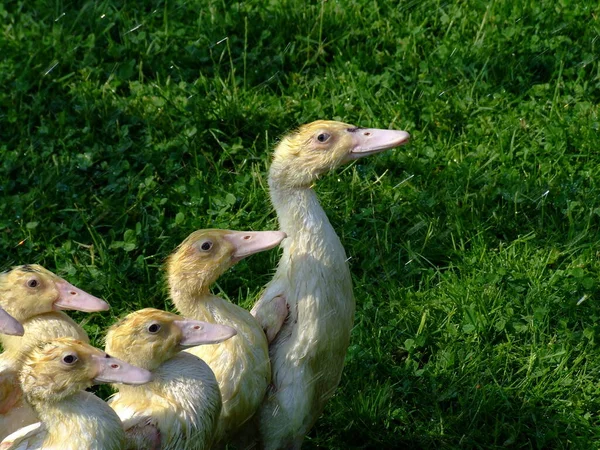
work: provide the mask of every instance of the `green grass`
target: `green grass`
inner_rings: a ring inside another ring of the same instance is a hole
[[[270,152],[280,135],[296,125],[320,118],[339,119],[362,126],[405,129],[414,137],[408,146],[362,161],[323,178],[317,186],[321,201],[349,254],[357,301],[356,323],[341,385],[305,444],[305,448],[600,448],[600,325],[600,152],[600,9],[596,2],[355,1],[131,2],[110,0],[81,2],[31,0],[0,3],[0,86],[0,266],[38,262],[112,304],[110,314],[77,315],[98,345],[106,327],[126,311],[149,306],[169,309],[161,267],[166,256],[194,229],[209,227],[262,230],[277,227],[265,186]],[[278,254],[272,251],[246,260],[220,279],[216,292],[249,306],[273,273]]]

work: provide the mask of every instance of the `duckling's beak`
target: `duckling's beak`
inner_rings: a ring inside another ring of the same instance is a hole
[[[108,383],[120,383],[134,385],[138,385],[147,383],[152,380],[152,375],[149,371],[127,363],[119,359],[112,357],[104,353],[103,356],[96,355],[92,355],[92,359],[98,371],[93,380],[95,384]]]
[[[405,131],[395,130],[390,130],[367,128],[357,128],[350,131],[353,135],[354,145],[347,158],[350,161],[354,160],[405,144],[409,141],[410,137],[409,133]]]
[[[22,336],[24,333],[24,329],[22,325],[15,319],[0,307],[0,333],[11,335]]]
[[[262,231],[260,232],[232,232],[224,235],[223,238],[230,242],[234,247],[233,261],[237,262],[246,257],[256,253],[274,248],[288,235],[281,231]]]
[[[110,307],[108,303],[103,300],[91,295],[84,291],[76,287],[61,278],[60,281],[54,282],[59,292],[59,296],[58,300],[54,302],[54,310],[77,310],[85,312],[91,312],[108,310]]]
[[[187,347],[201,345],[218,343],[226,340],[236,335],[237,331],[233,328],[225,325],[213,324],[201,321],[185,319],[174,321],[174,325],[178,327],[182,333],[182,338],[179,344],[183,347]]]

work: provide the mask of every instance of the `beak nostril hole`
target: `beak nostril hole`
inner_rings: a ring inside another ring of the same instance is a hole
[[[76,295],[78,294],[74,291],[70,291],[70,293],[69,291],[70,295]]]
[[[109,366],[113,369],[118,369],[120,366],[117,364],[112,364]]]
[[[200,327],[199,325],[195,325],[197,326],[193,326],[195,327],[193,328],[197,330],[201,328]]]
[[[372,134],[369,132],[365,132],[364,134],[365,136],[369,136]]]
[[[251,239],[251,236],[249,235],[247,235],[242,239],[247,240]]]

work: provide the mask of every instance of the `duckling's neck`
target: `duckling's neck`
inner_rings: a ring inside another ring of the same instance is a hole
[[[215,320],[215,315],[219,315],[219,311],[224,307],[227,302],[223,299],[210,293],[208,287],[194,291],[185,291],[172,286],[170,291],[172,300],[176,308],[182,316],[213,323]]]
[[[340,251],[345,255],[344,250],[315,193],[310,187],[290,187],[280,182],[278,177],[271,174],[269,181],[271,199],[277,214],[281,230],[287,234],[288,238],[285,242],[296,241],[298,245],[311,247],[325,245],[335,247],[331,250]],[[284,249],[290,246],[284,244]]]
[[[101,450],[115,450],[123,448],[124,434],[120,420],[114,411],[103,401],[89,392],[80,391],[75,394],[63,398],[57,401],[33,401],[32,405],[45,425],[48,434],[42,448],[80,449],[85,448]]]

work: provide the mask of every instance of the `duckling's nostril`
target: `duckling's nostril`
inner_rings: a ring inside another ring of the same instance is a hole
[[[196,330],[200,329],[201,327],[199,325],[195,325],[193,328]]]
[[[74,296],[77,295],[77,292],[73,291],[70,291],[69,294]]]
[[[369,136],[372,134],[370,132],[366,132],[365,131],[364,136]]]
[[[118,369],[120,366],[118,364],[114,364],[114,363],[109,366],[113,369]]]
[[[244,240],[248,240],[252,238],[251,237],[250,235],[247,235],[243,237]]]

